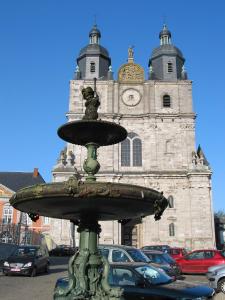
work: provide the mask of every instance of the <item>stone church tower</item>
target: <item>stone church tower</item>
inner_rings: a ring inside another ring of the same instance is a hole
[[[81,119],[84,113],[84,102],[81,92],[82,88],[93,85],[93,79],[97,77],[97,91],[101,104],[99,110],[100,119],[117,123],[125,127],[128,132],[128,138],[120,144],[100,148],[98,152],[98,160],[101,166],[98,176],[98,181],[108,181],[134,184],[153,188],[164,193],[170,203],[160,221],[155,221],[152,216],[130,222],[123,222],[111,221],[102,223],[100,243],[121,243],[139,247],[150,244],[167,244],[177,246],[183,246],[191,249],[215,247],[211,184],[211,170],[203,152],[201,148],[196,149],[195,142],[195,122],[196,116],[193,110],[192,95],[192,83],[188,78],[184,66],[185,60],[181,51],[171,43],[171,33],[165,24],[159,35],[160,45],[152,51],[148,64],[148,78],[145,78],[144,69],[134,61],[133,48],[128,48],[128,62],[121,66],[118,72],[118,76],[113,77],[111,62],[108,51],[100,43],[101,34],[96,24],[89,33],[90,43],[81,50],[77,59],[77,65],[74,79],[70,81],[70,87],[69,110],[67,114],[68,122]],[[79,176],[83,174],[82,167],[83,162],[86,157],[86,148],[74,145],[68,143],[61,153],[57,163],[52,172],[54,181],[67,180],[71,175]],[[52,220],[52,231],[53,239],[58,243],[69,243],[70,237],[70,225],[68,221],[62,220]]]

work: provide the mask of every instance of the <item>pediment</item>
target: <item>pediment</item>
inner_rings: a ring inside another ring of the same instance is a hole
[[[0,197],[3,196],[7,196],[11,197],[15,192],[10,189],[7,187],[1,184],[0,185]]]

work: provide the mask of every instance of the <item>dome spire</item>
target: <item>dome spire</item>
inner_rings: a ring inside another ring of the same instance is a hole
[[[101,34],[98,28],[97,27],[96,21],[94,25],[93,26],[93,27],[89,33],[89,38],[90,38],[89,42],[90,40],[89,44],[99,44],[100,42]]]
[[[172,44],[171,43],[171,33],[168,29],[167,25],[165,24],[164,23],[163,28],[160,32],[159,36],[160,40],[160,45]]]

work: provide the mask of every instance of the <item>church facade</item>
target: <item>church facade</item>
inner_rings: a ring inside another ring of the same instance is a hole
[[[194,249],[215,247],[214,225],[211,186],[211,169],[201,148],[195,146],[195,124],[196,116],[193,110],[192,89],[192,82],[188,78],[184,65],[185,60],[181,51],[171,43],[171,33],[165,24],[159,35],[160,43],[153,51],[148,63],[148,75],[145,79],[144,68],[135,62],[133,49],[129,47],[127,62],[121,66],[114,79],[108,51],[100,43],[101,33],[95,24],[89,34],[89,44],[81,50],[77,59],[77,66],[74,79],[70,81],[69,110],[67,114],[68,122],[81,119],[85,110],[84,102],[81,91],[85,87],[94,85],[94,78],[97,78],[97,92],[101,103],[98,111],[100,119],[105,120],[119,124],[126,128],[129,137],[122,143],[98,149],[98,160],[101,166],[97,180],[132,184],[149,187],[161,192],[168,198],[169,204],[160,221],[155,221],[153,216],[127,222],[110,221],[101,223],[102,229],[100,239],[101,243],[133,245],[137,247],[154,244],[166,244]],[[86,157],[86,148],[68,143],[61,152],[58,160],[52,171],[53,182],[66,180],[71,176],[83,176],[82,165]],[[70,239],[71,225],[67,220],[52,220],[51,227],[51,235],[57,244],[69,243]],[[78,237],[76,232],[76,241]]]

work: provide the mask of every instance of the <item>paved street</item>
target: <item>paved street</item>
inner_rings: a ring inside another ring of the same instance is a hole
[[[51,265],[50,274],[42,274],[37,276],[33,278],[20,276],[6,276],[0,275],[0,299],[9,300],[52,300],[52,297],[55,283],[57,278],[67,276],[67,267],[68,257],[56,257],[51,259]],[[188,275],[185,280],[192,282],[199,283],[203,283],[207,284],[207,280],[205,276],[193,275]],[[220,294],[215,297],[216,300],[225,300],[225,295]]]
[[[51,265],[49,274],[41,274],[33,278],[29,277],[17,276],[0,276],[0,299],[9,300],[52,300],[53,292],[55,283],[58,278],[62,277],[67,276],[67,267],[68,257],[56,257],[51,259]]]

